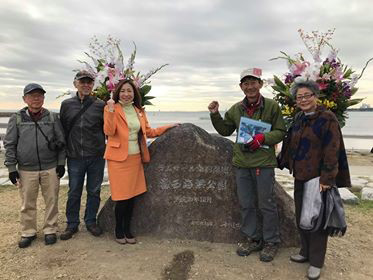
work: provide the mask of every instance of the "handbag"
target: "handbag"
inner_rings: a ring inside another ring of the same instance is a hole
[[[316,177],[312,179],[305,182],[303,186],[302,208],[301,210],[300,225],[299,225],[301,229],[313,232],[317,231],[320,227],[323,221],[324,205],[322,195],[320,191],[320,177]]]

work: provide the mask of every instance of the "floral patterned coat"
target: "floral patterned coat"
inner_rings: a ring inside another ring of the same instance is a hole
[[[284,141],[281,152],[278,158],[280,168],[288,168],[289,170],[297,180],[302,180],[306,181],[316,177],[320,176],[320,183],[327,185],[335,185],[338,187],[350,187],[351,183],[349,170],[345,148],[340,127],[336,117],[331,111],[327,110],[323,106],[318,106],[315,113],[311,115],[306,115],[302,112],[296,115]]]

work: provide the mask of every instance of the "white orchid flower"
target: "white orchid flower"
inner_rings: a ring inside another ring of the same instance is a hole
[[[96,89],[102,85],[105,81],[106,77],[107,77],[108,73],[106,68],[103,69],[97,73],[96,79],[95,80],[94,89]]]
[[[338,52],[338,50],[336,49],[331,49],[327,58],[329,62],[330,61],[336,60]]]
[[[356,83],[357,84],[359,77],[359,75],[357,74],[352,74],[351,76],[351,80],[349,84],[351,88],[355,87]]]

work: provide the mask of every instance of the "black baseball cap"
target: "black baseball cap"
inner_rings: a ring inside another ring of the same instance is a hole
[[[85,70],[82,70],[78,72],[77,73],[74,79],[77,80],[83,79],[84,78],[88,78],[92,80],[95,80],[95,75]]]
[[[44,95],[46,92],[41,85],[40,85],[36,83],[30,83],[26,85],[23,91],[24,93],[24,95],[28,94],[35,90],[38,90],[41,91]]]

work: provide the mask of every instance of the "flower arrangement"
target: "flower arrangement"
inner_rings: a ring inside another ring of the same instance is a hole
[[[279,104],[287,124],[289,125],[292,119],[298,110],[295,99],[290,93],[290,87],[296,79],[311,80],[318,82],[320,90],[320,94],[317,102],[334,112],[342,128],[348,116],[346,111],[348,107],[355,105],[361,102],[364,99],[352,99],[352,96],[356,93],[358,89],[355,85],[362,76],[365,69],[373,58],[369,59],[359,76],[349,67],[343,64],[337,56],[338,52],[330,43],[331,38],[334,33],[335,29],[329,30],[325,33],[314,31],[308,34],[301,29],[297,30],[307,49],[312,56],[313,61],[307,61],[301,52],[294,57],[290,57],[286,52],[281,52],[282,56],[271,59],[271,60],[280,59],[285,59],[288,64],[288,72],[283,75],[283,80],[274,75],[274,82],[272,88],[274,91],[274,98]],[[323,59],[321,58],[322,50],[325,46],[330,48],[329,55]]]
[[[105,101],[110,99],[111,94],[115,89],[116,84],[123,79],[131,79],[139,89],[140,94],[142,98],[142,106],[153,104],[149,101],[156,97],[150,96],[148,94],[151,89],[149,78],[168,64],[164,64],[150,71],[144,75],[134,70],[135,59],[136,55],[136,45],[134,42],[134,50],[129,58],[126,66],[124,66],[124,58],[120,46],[120,40],[114,38],[109,35],[105,43],[101,43],[95,35],[89,44],[89,52],[85,52],[85,55],[89,57],[92,62],[90,63],[80,60],[77,61],[84,64],[84,69],[96,76],[93,92],[97,97]]]

